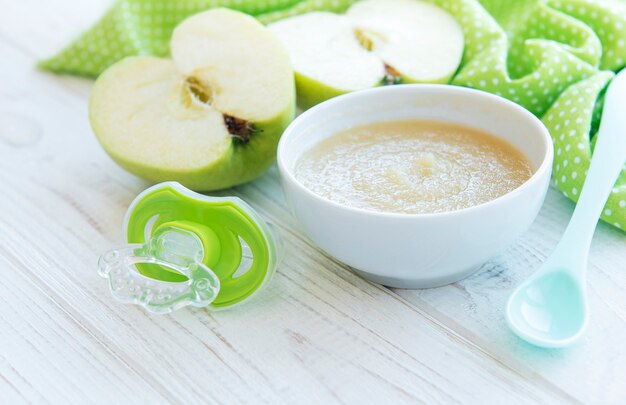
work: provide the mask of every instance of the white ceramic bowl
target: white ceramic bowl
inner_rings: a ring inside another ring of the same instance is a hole
[[[421,85],[417,84],[382,87],[356,92],[331,99],[303,113],[286,129],[278,148],[278,164],[286,197],[293,212],[310,238],[322,249],[332,256],[352,267],[365,278],[389,286],[405,288],[433,287],[454,282],[471,274],[489,259],[507,247],[531,225],[543,203],[550,180],[553,152],[552,142],[547,130],[540,120],[523,108],[503,98],[481,91],[446,85]],[[457,211],[429,214],[381,213],[345,206],[322,197],[305,188],[294,176],[294,169],[301,155],[323,139],[345,129],[366,123],[413,118],[433,119],[460,124],[482,130],[506,140],[519,149],[529,160],[534,173],[530,179],[514,191],[489,202]]]

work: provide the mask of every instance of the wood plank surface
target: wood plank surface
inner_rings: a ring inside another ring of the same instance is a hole
[[[187,403],[194,401],[213,403],[606,403],[626,403],[626,268],[626,235],[601,224],[595,237],[590,260],[589,288],[593,318],[589,333],[581,344],[569,350],[547,351],[534,349],[514,337],[505,326],[502,314],[505,302],[512,289],[541,263],[558,241],[574,206],[552,190],[538,219],[526,235],[470,278],[446,287],[424,290],[393,290],[362,280],[343,265],[318,250],[287,211],[275,168],[254,183],[216,194],[241,196],[279,228],[285,242],[285,258],[268,288],[248,304],[222,312],[188,309],[164,316],[149,315],[139,308],[116,303],[94,268],[99,253],[122,243],[121,220],[130,201],[149,185],[118,168],[100,148],[89,128],[86,103],[92,86],[89,80],[48,74],[35,69],[36,60],[53,52],[94,21],[106,6],[107,1],[49,0],[0,0],[0,41],[0,274],[0,403]],[[1,131],[8,120],[21,126],[22,131]]]

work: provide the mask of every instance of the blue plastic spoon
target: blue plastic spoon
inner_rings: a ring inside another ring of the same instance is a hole
[[[574,213],[562,238],[554,251],[540,268],[513,292],[508,302],[506,316],[509,327],[520,337],[530,343],[541,347],[552,348],[565,347],[574,343],[584,334],[589,318],[586,291],[586,272],[589,248],[598,219],[626,160],[626,70],[614,77],[607,91],[603,114],[596,144],[587,177]]]

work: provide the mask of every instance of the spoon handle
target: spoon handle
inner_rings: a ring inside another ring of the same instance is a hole
[[[582,191],[573,215],[558,248],[566,249],[564,257],[569,257],[573,268],[585,268],[588,252],[596,225],[608,198],[626,160],[626,69],[615,77],[607,90],[602,118],[592,159]]]

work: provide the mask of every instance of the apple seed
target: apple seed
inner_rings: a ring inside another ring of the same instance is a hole
[[[210,91],[210,87],[206,86],[195,77],[188,77],[185,81],[188,90],[192,97],[196,100],[204,104],[211,104],[212,96]]]
[[[251,135],[258,132],[248,121],[235,117],[223,114],[225,124],[229,133],[230,133],[233,138],[245,144],[249,142]]]
[[[401,84],[402,80],[402,77],[400,73],[396,69],[391,66],[387,64],[384,65],[385,70],[385,74],[382,80],[383,85],[390,85]]]

